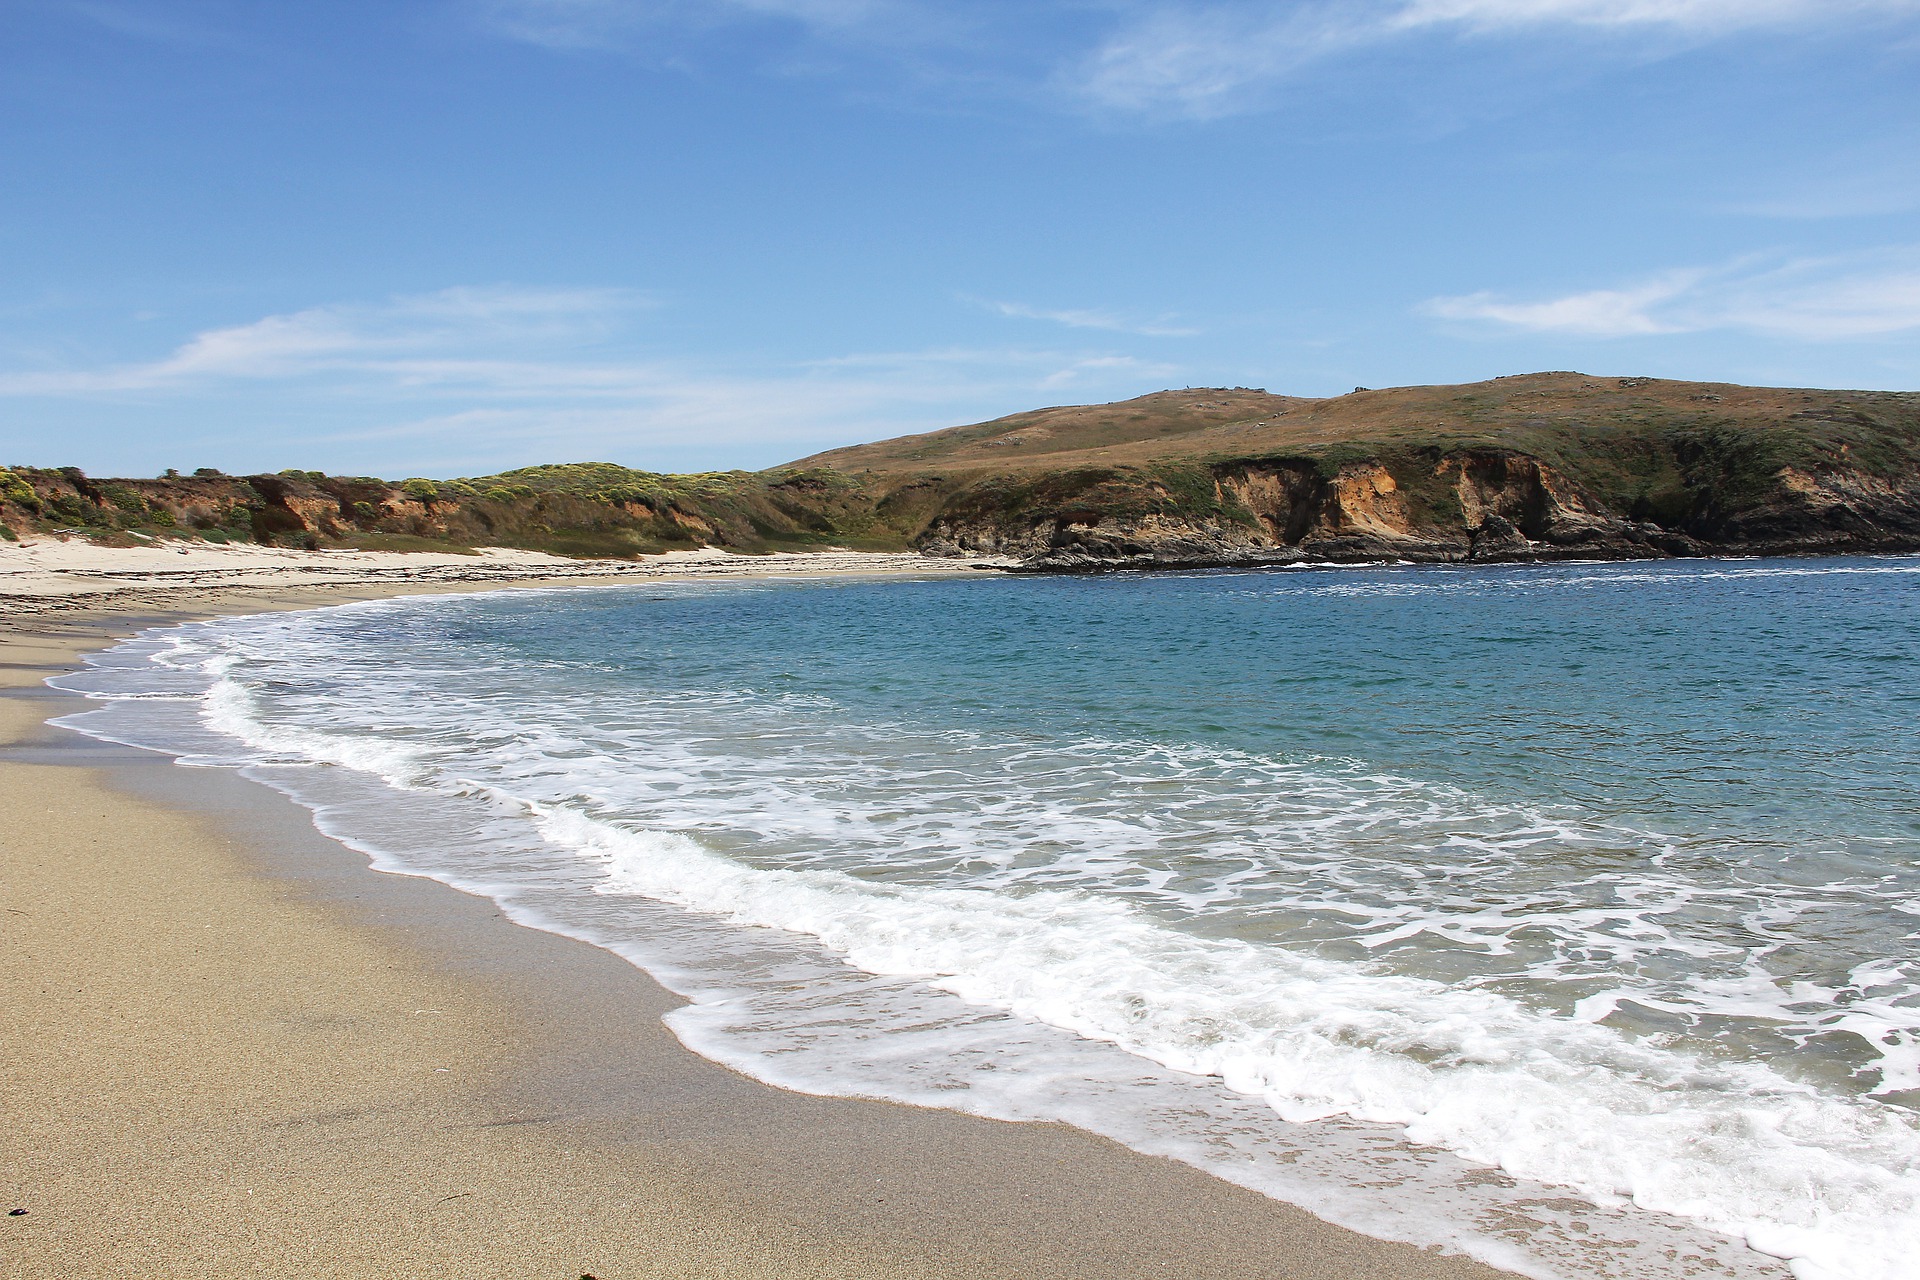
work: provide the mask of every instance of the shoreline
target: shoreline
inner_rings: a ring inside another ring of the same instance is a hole
[[[103,547],[80,540],[45,538],[0,545],[0,628],[26,619],[153,610],[171,613],[183,607],[203,606],[211,613],[307,607],[401,594],[481,591],[520,587],[587,587],[639,582],[716,581],[770,578],[913,576],[970,576],[1003,572],[1013,563],[988,557],[948,558],[909,553],[832,550],[748,556],[708,549],[646,557],[631,561],[565,559],[536,552],[489,548],[470,555],[432,552],[318,552],[254,546],[162,545],[127,548]]]
[[[1505,1274],[1470,1259],[1374,1240],[1192,1169],[1063,1125],[1013,1124],[902,1105],[783,1092],[687,1051],[658,1020],[680,1001],[611,952],[503,921],[490,903],[427,880],[376,873],[281,796],[224,770],[183,770],[159,754],[116,748],[43,723],[82,702],[39,682],[136,629],[194,617],[303,607],[380,596],[510,585],[405,581],[198,596],[185,609],[63,608],[57,618],[15,618],[5,641],[6,786],[0,787],[10,971],[24,976],[9,1007],[6,1123],[12,1168],[0,1252],[5,1275],[444,1274],[731,1276],[1271,1276],[1485,1280]]]

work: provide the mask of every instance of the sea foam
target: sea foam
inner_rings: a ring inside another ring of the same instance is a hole
[[[1912,891],[1897,875],[1775,876],[1757,844],[1733,874],[1717,847],[1571,811],[1518,803],[1333,758],[1263,756],[1232,748],[1089,738],[1037,741],[853,719],[833,697],[720,687],[684,692],[597,685],[577,662],[535,670],[441,622],[448,606],[409,602],[314,614],[197,625],[148,636],[101,662],[90,688],[122,702],[75,725],[210,764],[237,764],[315,808],[321,824],[385,865],[494,895],[518,917],[620,950],[693,1000],[669,1020],[692,1047],[787,1087],[891,1097],[1017,1119],[1060,1118],[1193,1163],[1381,1236],[1445,1244],[1533,1275],[1763,1274],[1765,1269],[1668,1220],[1738,1236],[1805,1277],[1894,1278],[1920,1245],[1920,1135],[1912,1112],[1877,1099],[1916,1085],[1911,953],[1781,980],[1766,964],[1803,923],[1842,912],[1915,913]],[[1839,1032],[1852,1044],[1827,1074],[1782,1054]],[[1555,1207],[1553,1187],[1586,1196],[1588,1208]]]

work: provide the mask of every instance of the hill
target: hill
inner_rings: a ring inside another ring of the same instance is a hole
[[[933,550],[1019,553],[1039,568],[1397,558],[1424,560],[1626,557],[1741,552],[1903,549],[1920,546],[1920,394],[1768,388],[1554,372],[1461,385],[1401,387],[1311,400],[1242,388],[1169,391],[1108,405],[1062,407],[813,455],[793,467],[830,468],[892,495],[913,488],[938,490],[938,509],[917,541]]]
[[[1531,451],[1579,437],[1632,436],[1718,424],[1751,433],[1806,434],[1820,421],[1881,421],[1897,430],[1914,425],[1920,394],[1802,390],[1562,373],[1512,376],[1474,384],[1368,389],[1321,399],[1285,396],[1247,388],[1164,391],[1117,403],[1041,409],[983,423],[829,451],[789,464],[792,468],[829,467],[845,472],[945,469],[1024,470],[1099,465],[1139,465],[1172,458],[1222,457],[1322,450],[1331,445],[1489,447]]]
[[[703,544],[750,552],[826,546],[1017,556],[1035,570],[1408,559],[1433,562],[1920,549],[1920,394],[1771,388],[1547,372],[1456,386],[1415,386],[1308,399],[1243,388],[1170,390],[1115,404],[1051,407],[988,422],[828,451],[763,472],[662,475],[604,463],[537,466],[476,479],[391,481],[299,471],[237,478],[206,472],[149,479],[94,480],[74,469],[0,469],[0,537],[59,531],[119,541],[178,536],[317,547],[420,548],[503,545],[582,556],[626,556]]]

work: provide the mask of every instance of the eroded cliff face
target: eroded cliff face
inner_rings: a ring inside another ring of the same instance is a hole
[[[386,480],[297,472],[239,477],[209,474],[148,479],[93,480],[76,469],[0,468],[0,539],[55,532],[128,543],[161,537],[313,548],[354,547],[405,549],[516,546],[579,556],[627,556],[676,548],[716,546],[745,551],[867,540],[904,549],[907,532],[887,529],[872,534],[872,493],[847,477],[795,473],[767,476],[739,473],[681,477],[635,472],[603,463],[534,469],[476,481]]]
[[[1608,501],[1536,457],[1500,450],[1465,450],[1436,457],[1358,460],[1331,468],[1316,460],[1211,464],[1211,500],[1153,484],[1142,495],[1157,509],[1131,509],[1108,494],[1109,511],[1080,493],[1049,507],[957,501],[958,512],[934,518],[917,544],[936,555],[993,554],[1020,557],[1032,571],[1373,561],[1476,562],[1643,558],[1682,555],[1920,549],[1920,475],[1902,482],[1857,471],[1781,469],[1764,484],[1741,491],[1705,484],[1659,493],[1660,503]],[[1635,506],[1659,506],[1660,518]]]

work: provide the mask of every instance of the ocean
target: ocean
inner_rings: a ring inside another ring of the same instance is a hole
[[[613,949],[689,1000],[668,1022],[692,1050],[792,1090],[892,1099],[1016,1120],[1059,1119],[1192,1164],[1376,1236],[1450,1248],[1537,1277],[1800,1276],[1816,1280],[1895,1280],[1920,1252],[1920,557],[1503,566],[1397,566],[1099,576],[688,582],[409,598],[155,628],[54,683],[100,700],[63,724],[203,767],[237,768],[311,809],[317,825],[385,870],[427,876],[493,899],[514,919]]]

